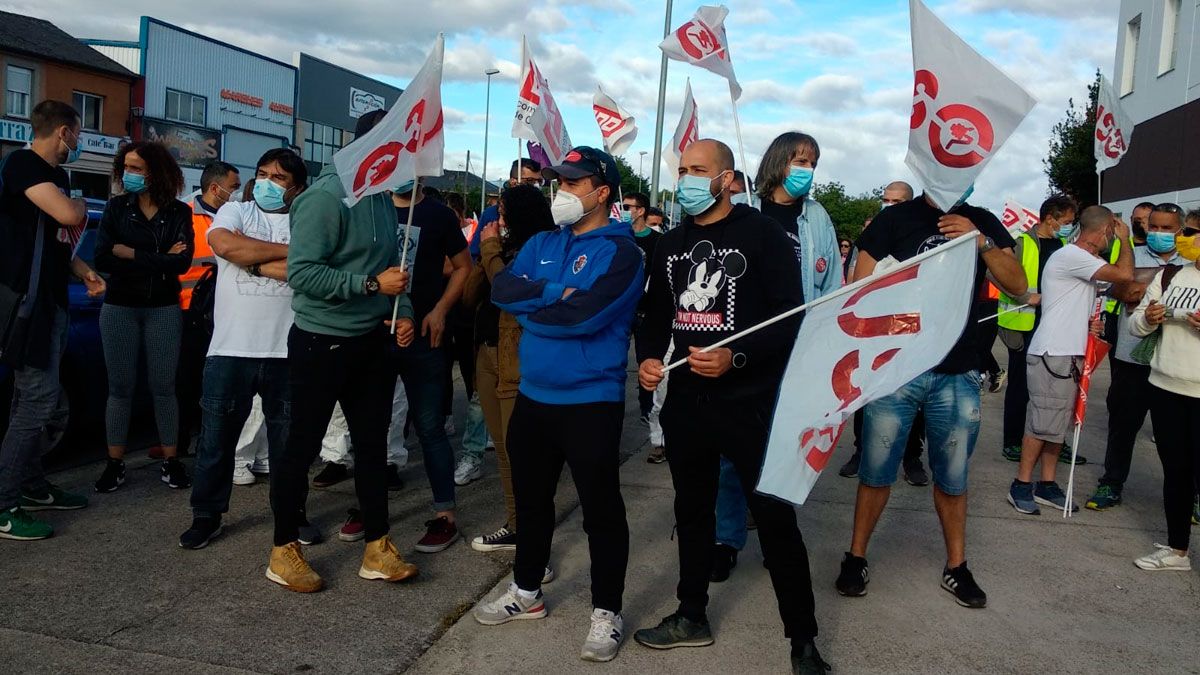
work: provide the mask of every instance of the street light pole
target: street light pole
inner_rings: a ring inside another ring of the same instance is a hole
[[[648,152],[643,150],[639,152],[639,175],[641,190],[644,194],[645,190],[645,180],[643,170],[644,157]]]
[[[485,124],[484,153],[481,174],[481,198],[480,213],[482,213],[486,206],[487,186],[486,173],[487,167],[488,139],[490,128],[490,85],[492,76],[499,73],[499,69],[489,68],[484,71],[487,78],[487,89],[485,109]]]
[[[663,131],[663,118],[665,110],[668,58],[665,52],[661,55],[660,76],[652,165],[651,192],[649,196],[651,206],[658,206],[658,199]],[[672,0],[666,0],[663,37],[666,38],[669,34],[671,29],[672,7]]]

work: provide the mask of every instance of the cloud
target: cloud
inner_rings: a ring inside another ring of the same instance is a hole
[[[1103,15],[1110,18],[1115,18],[1119,10],[1120,0],[957,0],[953,3],[933,8],[938,13],[970,14],[1002,12],[1067,19],[1088,15]]]
[[[757,80],[745,83],[742,101],[746,104],[758,102],[800,106],[814,110],[829,112],[835,112],[861,106],[863,98],[863,82],[855,77],[843,75],[820,75],[805,82],[798,87],[788,86],[773,80]]]

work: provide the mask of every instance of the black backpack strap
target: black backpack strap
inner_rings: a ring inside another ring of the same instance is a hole
[[[1160,281],[1160,296],[1165,294],[1171,283],[1174,277],[1183,267],[1179,265],[1168,265],[1164,267]]]

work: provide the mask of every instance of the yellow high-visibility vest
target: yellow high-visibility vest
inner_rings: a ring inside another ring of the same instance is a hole
[[[1105,303],[1103,312],[1113,314],[1121,314],[1121,304],[1118,300],[1110,298]],[[1119,257],[1122,242],[1118,239],[1114,244],[1111,251],[1109,262],[1115,265]]]
[[[1031,306],[1017,308],[1021,304],[1004,292],[1000,291],[998,310],[1001,312],[997,318],[999,327],[1020,332],[1030,332],[1034,330],[1036,315],[1036,308]],[[1021,263],[1025,273],[1028,286],[1031,293],[1037,292],[1039,280],[1038,264],[1039,260],[1039,246],[1034,237],[1027,232],[1023,232],[1018,237],[1018,242],[1023,239]]]

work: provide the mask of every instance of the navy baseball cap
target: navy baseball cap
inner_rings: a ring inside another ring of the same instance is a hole
[[[577,179],[593,175],[597,176],[613,190],[618,190],[620,183],[620,176],[616,163],[611,155],[595,148],[584,146],[579,146],[571,150],[560,165],[544,168],[541,173],[545,179],[552,180],[561,177],[569,179]]]

